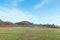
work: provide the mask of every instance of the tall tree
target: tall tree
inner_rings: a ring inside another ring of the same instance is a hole
[[[0,22],[4,22],[1,20],[0,18]]]

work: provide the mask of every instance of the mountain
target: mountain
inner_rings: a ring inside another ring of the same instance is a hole
[[[32,23],[27,21],[24,21],[16,23],[17,25],[28,26],[32,26],[34,24]]]

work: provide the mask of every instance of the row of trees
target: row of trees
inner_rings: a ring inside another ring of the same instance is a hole
[[[60,26],[53,24],[45,24],[43,26],[49,27],[52,28],[56,28]]]
[[[7,25],[9,24],[9,25],[15,25],[15,24],[20,26],[30,26],[30,27],[50,27],[50,28],[55,28],[60,26],[54,25],[54,24],[35,24],[27,21],[22,21],[17,23],[15,23],[14,24],[10,22],[4,22],[4,21],[0,20],[0,25],[2,23],[2,24],[4,23],[4,24],[7,24]],[[2,22],[3,22],[3,23]]]

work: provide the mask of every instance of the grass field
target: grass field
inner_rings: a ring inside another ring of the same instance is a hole
[[[60,29],[50,28],[38,28],[34,27],[36,28],[30,27],[6,27],[4,28],[0,27],[0,40],[60,40]]]

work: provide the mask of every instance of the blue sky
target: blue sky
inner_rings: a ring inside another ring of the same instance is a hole
[[[46,23],[51,24],[53,24],[60,25],[60,0],[0,0],[0,19],[5,20],[3,21],[8,21],[16,23],[15,22],[25,21],[29,21],[37,24],[41,23],[42,24],[48,24]]]

